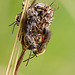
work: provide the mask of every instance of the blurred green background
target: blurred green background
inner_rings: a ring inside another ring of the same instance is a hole
[[[18,75],[75,75],[75,0],[56,0],[55,5],[51,6],[54,8],[57,8],[59,5],[59,9],[54,12],[54,16],[55,20],[54,18],[52,25],[51,24],[50,29],[52,32],[52,38],[49,43],[46,49],[46,52],[42,55],[38,56],[38,57],[31,60],[30,61],[27,67],[25,65],[27,64],[22,62],[22,63],[19,70]],[[11,53],[13,47],[14,41],[18,27],[16,25],[13,36],[12,33],[12,25],[10,28],[8,25],[15,21],[15,16],[22,11],[22,4],[23,0],[0,0],[0,75],[5,75],[5,73],[8,63]],[[50,5],[50,3],[54,0],[37,0],[37,2],[42,2],[46,4]],[[27,51],[25,56],[23,60],[27,59],[29,54],[29,51]],[[20,50],[21,52],[21,49]]]

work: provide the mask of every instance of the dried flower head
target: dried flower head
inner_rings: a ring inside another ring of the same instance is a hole
[[[45,52],[46,48],[47,45],[51,37],[51,33],[52,34],[50,30],[49,29],[50,26],[54,17],[52,16],[54,16],[53,12],[54,12],[53,8],[51,8],[51,6],[55,1],[55,0],[52,2],[50,6],[46,5],[42,3],[36,3],[35,4],[36,0],[33,1],[31,5],[29,2],[29,0],[26,0],[26,4],[25,5],[25,0],[22,5],[23,12],[19,13],[16,17],[15,22],[13,22],[13,23],[8,26],[10,26],[14,24],[14,25],[12,33],[13,33],[15,25],[17,24],[17,26],[19,26],[18,32],[17,33],[18,37],[21,42],[22,46],[22,52],[18,61],[15,69],[15,73],[13,74],[17,75],[16,74],[21,63],[25,52],[28,48],[30,50],[30,54],[28,59],[23,62],[28,61],[26,65],[27,67],[29,60],[29,59],[33,58],[33,57],[41,54]],[[32,51],[34,55],[33,56],[31,55]],[[26,6],[27,4],[27,8]],[[20,28],[20,32],[19,30]]]
[[[43,44],[43,42],[47,36],[48,39],[49,35],[48,37],[49,31],[49,27],[52,22],[53,18],[53,9],[49,6],[42,3],[37,3],[35,4],[31,7],[30,5],[29,8],[27,12],[27,17],[26,24],[24,26],[24,32],[25,32],[23,36],[23,41],[22,39],[23,43],[23,46],[25,44],[26,46],[26,44],[30,47],[28,49],[32,50],[36,52],[41,46],[40,44]]]

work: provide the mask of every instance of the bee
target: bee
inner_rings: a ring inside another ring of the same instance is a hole
[[[34,58],[36,55],[36,57],[41,54],[42,54],[46,51],[46,47],[48,43],[52,36],[52,32],[50,31],[49,31],[46,27],[43,32],[42,38],[42,42],[38,44],[37,50],[33,51],[33,55],[31,55],[31,57],[23,61],[24,62],[28,61],[30,59]],[[26,67],[28,64],[27,62]]]
[[[10,26],[14,25],[13,27],[12,34],[13,34],[15,26],[16,25],[19,26],[20,21],[22,13],[22,12],[18,14],[17,14],[15,18],[15,22],[13,22],[13,23],[8,26]]]

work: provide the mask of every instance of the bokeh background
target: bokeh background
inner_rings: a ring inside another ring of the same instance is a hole
[[[52,7],[55,8],[57,8],[59,5],[59,9],[57,9],[54,13],[54,19],[52,25],[51,24],[50,29],[52,32],[52,38],[49,43],[46,49],[46,52],[42,55],[38,56],[38,57],[31,60],[30,61],[27,67],[25,65],[27,64],[22,62],[22,63],[19,70],[18,75],[75,75],[75,0],[56,0],[56,1]],[[14,41],[18,27],[16,25],[14,32],[13,36],[12,34],[12,28],[14,27],[10,26],[12,27],[7,26],[16,20],[15,19],[16,14],[20,13],[22,10],[22,4],[23,0],[0,0],[0,75],[5,75],[5,73],[8,63],[11,53],[13,47]],[[46,4],[50,5],[53,0],[37,0],[37,2],[42,2]],[[23,60],[27,59],[29,54],[29,51],[27,51],[25,56]],[[21,52],[21,49],[20,50]]]

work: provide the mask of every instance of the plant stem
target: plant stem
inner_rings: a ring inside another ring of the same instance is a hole
[[[24,56],[26,50],[22,50],[21,54],[18,60],[15,70],[14,75],[17,75],[17,73],[21,63]]]

